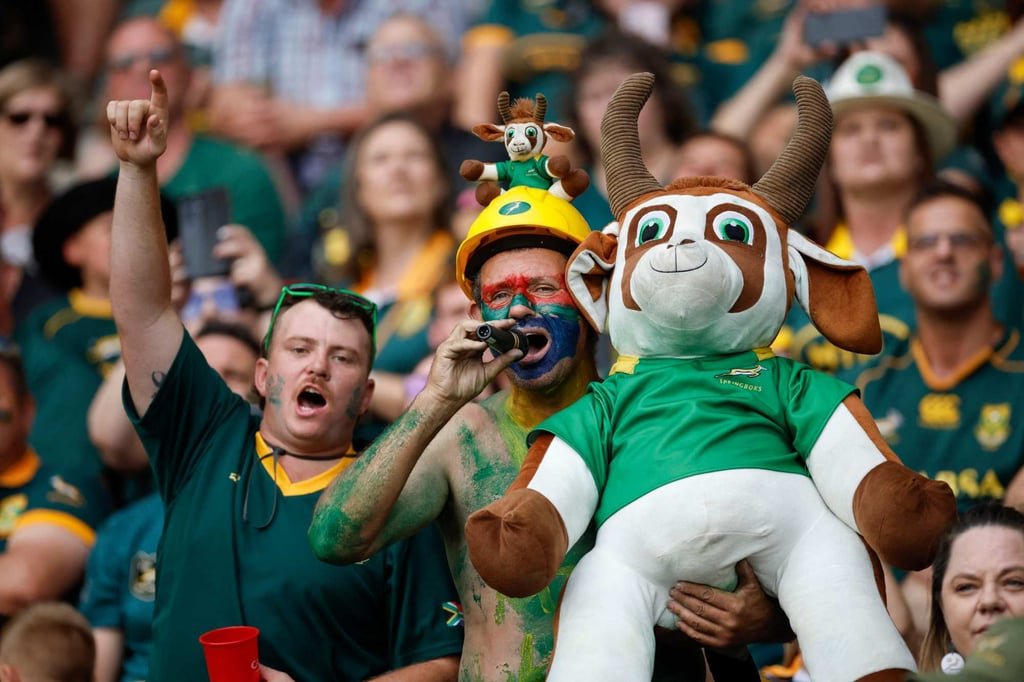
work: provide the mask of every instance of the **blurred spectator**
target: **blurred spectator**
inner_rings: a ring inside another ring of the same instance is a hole
[[[218,230],[224,236],[214,248],[214,253],[232,260],[229,277],[208,277],[189,282],[183,267],[179,249],[171,246],[172,299],[187,330],[198,338],[213,334],[207,342],[214,345],[219,337],[234,334],[240,343],[247,337],[261,338],[266,330],[265,317],[276,301],[281,289],[281,281],[253,236],[241,225],[227,225]],[[88,410],[87,423],[90,440],[99,451],[101,462],[115,472],[147,478],[148,460],[142,444],[123,409],[122,393],[125,371],[123,361],[118,361],[111,368],[96,391]],[[216,353],[215,357],[207,356],[208,361],[233,389],[247,381],[251,391],[251,377],[240,377],[237,365],[241,362],[244,375],[245,352],[238,354]],[[201,350],[208,350],[200,343]]]
[[[956,19],[945,15],[965,12],[962,7],[940,12],[946,27],[929,22],[937,3],[926,0],[921,2],[893,0],[887,1],[888,11],[885,34],[842,46],[833,45],[813,47],[804,40],[804,22],[809,12],[839,11],[869,4],[861,0],[803,0],[794,4],[778,36],[760,43],[772,47],[765,59],[752,61],[761,65],[753,75],[741,81],[742,87],[715,112],[711,127],[745,139],[759,117],[782,97],[788,97],[790,84],[797,74],[804,71],[820,79],[826,78],[831,70],[826,60],[844,61],[851,53],[864,50],[884,52],[901,64],[916,89],[938,97],[945,109],[961,127],[970,120],[1014,60],[1024,53],[1024,23],[1018,21],[1014,28],[955,65],[943,58],[944,71],[940,72],[929,43],[926,27],[933,37],[945,31],[977,36],[977,31],[966,27],[951,29]],[[995,38],[990,31],[985,31],[986,39]],[[760,31],[770,33],[770,29],[761,26]]]
[[[404,409],[404,379],[429,352],[427,332],[431,316],[433,291],[449,269],[454,241],[448,229],[451,211],[450,187],[438,139],[406,114],[391,114],[378,119],[359,132],[348,154],[343,206],[352,243],[345,280],[378,305],[379,319],[374,377],[381,388],[381,398],[371,403],[371,413],[387,422]],[[360,430],[360,436],[370,439],[375,434],[371,426]],[[392,405],[387,396],[400,396]]]
[[[227,276],[190,279],[178,249],[172,249],[172,279],[180,285],[182,300],[178,302],[182,320],[189,332],[196,333],[209,322],[215,320],[239,323],[259,338],[265,330],[262,315],[272,308],[280,291],[282,282],[264,250],[251,232],[243,225],[224,225],[217,230],[217,241],[212,250],[213,257],[230,262]]]
[[[963,679],[1003,681],[1021,679],[1021,640],[1018,634],[1014,636],[1016,662],[1011,670],[998,663],[1007,661],[1003,655],[992,650],[1006,641],[1004,625],[995,625],[998,621],[1016,619],[1015,630],[1019,633],[1024,622],[1024,527],[1024,515],[1014,509],[993,504],[984,504],[972,509],[951,528],[939,546],[931,579],[931,615],[920,657],[921,670],[958,673],[966,658],[986,650],[990,655],[983,657],[993,662],[988,675],[969,677],[965,669]]]
[[[212,97],[210,122],[215,132],[248,146],[272,151],[293,152],[293,174],[303,194],[318,185],[333,162],[337,162],[342,152],[341,137],[348,137],[367,120],[365,105],[366,63],[365,45],[378,26],[391,15],[401,12],[428,17],[444,36],[446,44],[454,44],[466,24],[459,0],[399,0],[385,3],[366,0],[227,0],[222,10],[214,63],[215,86]]]
[[[780,155],[795,128],[797,117],[797,110],[794,102],[780,102],[760,115],[746,139],[752,156],[756,177],[763,175]],[[731,134],[716,128],[711,128],[727,135]]]
[[[152,636],[151,627],[156,589],[156,571],[157,549],[164,521],[164,507],[159,495],[154,493],[114,514],[99,531],[94,551],[90,554],[80,608],[92,626],[97,648],[95,682],[132,682],[149,677],[149,658]],[[253,403],[256,397],[253,385],[254,370],[259,353],[258,341],[245,327],[212,321],[196,334],[196,345],[207,361],[234,393]],[[120,421],[111,428],[127,432],[138,439],[119,402]],[[141,450],[142,466],[147,463],[145,452]]]
[[[918,190],[934,176],[933,161],[951,150],[955,141],[955,125],[933,97],[914,89],[899,63],[880,52],[860,52],[850,57],[836,72],[826,88],[835,118],[828,172],[836,198],[839,220],[827,234],[826,248],[841,257],[853,260],[868,268],[873,283],[887,352],[895,343],[908,337],[913,318],[913,304],[898,283],[898,259],[905,252],[906,238],[902,225],[908,208]],[[866,359],[838,349],[818,334],[802,309],[794,306],[775,346],[819,369],[831,372],[863,363]]]
[[[912,204],[907,219],[907,251],[899,267],[900,282],[915,306],[916,331],[854,379],[882,434],[909,467],[948,484],[957,496],[961,513],[984,499],[1004,500],[1008,505],[1024,505],[1024,415],[1017,409],[1024,385],[1024,353],[1021,349],[1019,329],[1001,324],[994,313],[990,289],[1004,267],[1001,249],[995,242],[985,207],[970,193],[952,184],[937,184],[926,189]],[[927,575],[910,573],[902,588],[919,632],[923,632],[927,615]]]
[[[639,115],[638,127],[644,163],[658,181],[666,184],[674,179],[678,160],[678,148],[686,136],[694,130],[695,124],[685,93],[674,84],[669,76],[669,65],[663,52],[639,39],[612,31],[601,35],[582,50],[579,67],[572,75],[571,89],[569,93],[570,121],[560,121],[573,124],[576,135],[575,145],[580,164],[590,175],[591,187],[572,202],[593,229],[600,229],[614,220],[608,207],[605,174],[600,156],[601,122],[606,108],[617,88],[628,75],[640,71],[655,73],[654,93]]]
[[[72,121],[70,95],[59,72],[47,62],[31,59],[13,63],[0,70],[0,202],[0,257],[4,264],[0,273],[0,295],[12,305],[15,325],[23,319],[32,307],[56,295],[38,276],[32,250],[32,227],[52,197],[50,174],[59,158],[69,158],[75,144],[75,131]],[[12,329],[0,330],[9,335]]]
[[[366,87],[366,107],[370,118],[401,112],[414,119],[439,140],[438,148],[444,157],[447,176],[456,193],[476,184],[465,182],[457,170],[464,159],[473,158],[487,162],[505,160],[506,154],[502,145],[484,142],[466,130],[456,127],[450,120],[455,79],[451,57],[439,32],[426,20],[407,14],[397,14],[386,20],[372,35],[366,51],[368,77]],[[311,252],[318,236],[316,260],[325,267],[339,267],[348,250],[337,247],[347,239],[339,212],[343,164],[339,163],[328,174],[303,207],[300,219],[299,238],[292,243],[294,250],[284,271],[287,275],[308,277],[311,270]]]
[[[737,138],[710,130],[704,130],[687,137],[679,149],[678,160],[674,177],[693,176],[714,176],[735,179],[745,183],[752,183],[759,176],[755,175],[752,156],[746,144]]]
[[[1024,211],[1021,203],[1024,199],[1024,59],[1008,75],[992,97],[991,114],[992,144],[1003,171],[997,183],[996,192],[1001,201],[998,213],[999,222],[1005,229],[1005,239],[1012,257],[1012,263],[1019,272],[1024,273],[1024,230],[1020,229],[1024,222]]]
[[[88,625],[82,615],[69,605],[60,603],[41,603],[28,608],[11,621],[0,640],[0,679],[4,682],[95,682],[92,675],[95,647]]]
[[[187,57],[192,69],[187,108],[191,110],[206,109],[212,89],[212,75],[213,53],[220,27],[219,22],[223,0],[167,0],[160,9],[159,20],[172,31],[187,52]]]
[[[574,99],[569,93],[571,74],[588,62],[583,53],[586,43],[605,31],[615,29],[663,50],[673,65],[665,75],[676,87],[685,88],[702,119],[714,105],[704,97],[704,74],[708,63],[727,56],[724,51],[714,54],[701,52],[701,3],[690,0],[612,0],[550,0],[543,2],[518,0],[514,2],[491,2],[488,11],[478,24],[466,32],[463,39],[462,86],[457,90],[455,121],[465,128],[494,119],[496,97],[500,91],[508,89],[513,97],[532,97],[538,92],[544,93],[550,102],[549,119],[559,121],[567,118]]]
[[[23,351],[27,378],[38,405],[38,419],[31,435],[31,443],[48,463],[58,466],[72,465],[99,476],[103,470],[98,454],[88,438],[86,421],[87,409],[103,378],[120,356],[120,346],[109,302],[109,250],[115,180],[107,178],[76,185],[52,202],[38,221],[33,236],[35,255],[42,275],[64,295],[36,308],[15,332]],[[163,199],[161,205],[169,231],[168,236],[173,240],[177,229],[174,207]],[[116,486],[112,490],[116,500],[121,494],[135,494]]]
[[[58,468],[42,460],[28,444],[28,435],[36,414],[17,350],[9,344],[0,351],[0,622],[34,602],[71,597],[80,584],[89,551],[95,539],[94,529],[107,512],[106,496],[92,477],[83,476],[70,467]]]
[[[927,187],[913,202],[907,216],[907,250],[899,267],[900,282],[913,301],[917,326],[912,336],[893,349],[893,353],[859,374],[855,381],[881,432],[909,467],[948,484],[957,495],[961,513],[982,499],[1006,500],[1008,505],[1024,504],[1024,476],[1017,476],[1024,464],[1024,410],[1016,409],[1024,392],[1024,355],[1019,330],[1002,325],[993,311],[990,288],[999,278],[1003,265],[1001,249],[995,242],[985,207],[970,193],[946,182]]]
[[[206,135],[192,133],[186,118],[186,96],[190,87],[192,72],[185,49],[169,29],[151,17],[137,17],[119,24],[108,39],[106,51],[106,99],[135,99],[149,97],[149,69],[159,68],[167,83],[171,126],[168,132],[168,152],[159,159],[158,170],[162,192],[172,200],[208,189],[222,187],[228,192],[231,222],[246,226],[256,237],[272,262],[276,262],[284,252],[286,232],[284,208],[267,165],[255,154]],[[111,169],[116,161],[110,148],[105,121],[101,134],[103,163],[93,159],[91,163]]]
[[[781,100],[789,100],[793,79],[802,72],[807,72],[822,81],[831,75],[833,66],[838,66],[854,53],[867,50],[886,54],[900,65],[915,90],[935,96],[938,90],[936,70],[919,22],[911,16],[897,13],[889,13],[884,34],[849,45],[808,45],[804,36],[806,17],[813,10],[834,10],[843,8],[828,4],[827,0],[804,0],[797,3],[787,17],[771,53],[740,89],[715,112],[709,127],[745,140],[762,116]],[[865,5],[859,0],[846,0],[846,6]]]

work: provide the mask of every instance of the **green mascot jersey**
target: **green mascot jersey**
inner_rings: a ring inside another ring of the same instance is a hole
[[[540,155],[536,157],[520,161],[510,160],[503,161],[496,163],[499,182],[507,183],[508,187],[523,186],[546,190],[554,183],[555,178],[547,172],[546,167],[548,156]]]
[[[857,376],[856,383],[882,434],[907,466],[931,478],[947,482],[956,495],[960,512],[985,499],[1001,499],[1007,486],[1024,463],[1024,406],[1020,403],[1024,390],[1024,355],[1019,330],[1011,330],[996,346],[979,354],[953,376],[940,379],[931,372],[924,353],[914,338],[898,347],[893,356],[883,358]]]
[[[546,431],[559,437],[580,454],[590,468],[601,496],[595,518],[599,525],[620,509],[658,487],[690,476],[731,469],[764,469],[809,476],[804,460],[836,408],[854,389],[850,385],[791,360],[772,356],[769,350],[761,350],[691,359],[620,358],[610,376],[601,383],[591,383],[584,398],[540,424],[530,437]]]
[[[308,545],[307,532],[319,494],[351,458],[311,479],[291,483],[258,434],[259,418],[251,414],[249,405],[230,391],[206,362],[188,334],[146,414],[139,418],[125,385],[124,404],[145,444],[166,509],[165,531],[159,546],[150,682],[208,679],[198,635],[217,627],[244,624],[258,626],[260,661],[288,673],[298,682],[361,680],[412,664],[461,652],[462,628],[447,626],[456,598],[440,538],[433,527],[389,547],[358,565],[336,566],[318,561]]]

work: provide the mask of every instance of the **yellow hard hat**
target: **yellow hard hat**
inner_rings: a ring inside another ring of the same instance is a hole
[[[549,248],[569,255],[591,231],[585,219],[572,204],[542,189],[517,186],[496,197],[471,224],[466,237],[459,247],[456,256],[456,279],[466,295],[472,299],[472,279],[479,270],[484,260],[498,252],[512,248]]]

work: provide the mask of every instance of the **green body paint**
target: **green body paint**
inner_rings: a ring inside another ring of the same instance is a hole
[[[526,438],[529,430],[515,421],[508,408],[508,394],[503,392],[489,398],[480,404],[492,421],[495,439],[484,443],[478,435],[489,430],[479,428],[476,434],[467,426],[462,426],[457,433],[462,470],[465,475],[465,488],[460,492],[466,513],[472,513],[502,496],[517,476],[527,453]],[[551,584],[538,594],[528,598],[512,598],[496,593],[493,612],[484,616],[497,626],[511,627],[517,620],[523,637],[519,653],[518,671],[505,666],[499,673],[509,682],[542,682],[549,665],[554,646],[553,619],[561,592],[570,572],[585,552],[593,546],[594,532],[592,527],[570,552]],[[459,552],[452,568],[456,583],[462,590],[470,592],[470,600],[479,608],[485,608],[480,592],[469,586],[484,585],[469,561],[467,552]],[[464,661],[460,678],[466,682],[495,679],[493,674],[483,675],[478,665]]]

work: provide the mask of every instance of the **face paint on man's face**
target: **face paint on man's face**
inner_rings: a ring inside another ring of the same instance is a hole
[[[484,320],[488,322],[511,317],[512,308],[523,306],[541,315],[549,314],[568,319],[579,319],[578,313],[568,292],[563,275],[559,274],[557,278],[531,278],[520,275],[511,276],[500,282],[483,286],[481,293],[482,302],[481,313]]]
[[[511,364],[509,369],[520,379],[526,381],[536,379],[543,376],[553,369],[561,360],[574,357],[578,351],[578,344],[581,332],[580,316],[573,311],[573,317],[544,314],[520,320],[514,327],[530,334],[545,331],[549,340],[543,355],[539,360],[526,362],[522,361]]]

